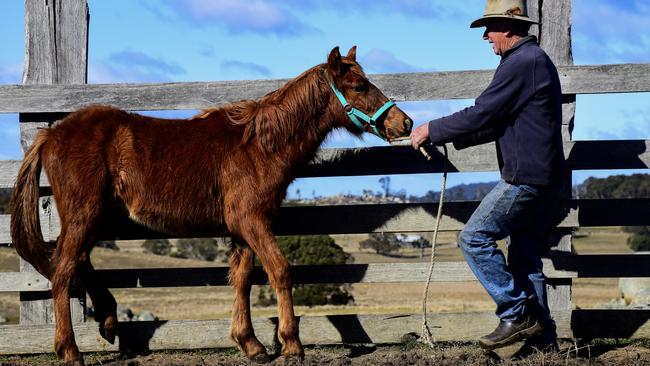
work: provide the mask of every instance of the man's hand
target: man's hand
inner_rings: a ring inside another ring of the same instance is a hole
[[[427,140],[429,139],[428,127],[428,123],[425,123],[412,130],[410,137],[412,147],[416,150],[418,150],[420,146]]]

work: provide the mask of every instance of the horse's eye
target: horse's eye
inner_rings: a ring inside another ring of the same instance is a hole
[[[361,84],[354,87],[353,89],[355,93],[361,93],[365,91],[366,91],[366,89],[365,85]]]

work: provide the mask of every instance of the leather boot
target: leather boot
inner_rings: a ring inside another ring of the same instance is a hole
[[[504,347],[519,341],[541,334],[543,329],[538,319],[531,314],[525,314],[514,320],[501,320],[496,329],[491,333],[480,338],[479,341],[481,348],[488,350]]]

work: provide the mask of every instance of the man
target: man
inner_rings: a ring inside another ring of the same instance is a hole
[[[557,204],[564,170],[564,159],[561,134],[561,90],[557,71],[551,60],[537,44],[536,37],[527,35],[530,25],[534,23],[527,15],[525,0],[488,0],[484,17],[472,22],[471,27],[486,27],[483,38],[491,44],[495,54],[501,56],[501,61],[489,86],[476,100],[474,105],[449,116],[434,120],[415,129],[411,135],[412,146],[417,149],[428,139],[434,144],[452,142],[458,148],[496,140],[497,154],[502,179],[483,200],[466,224],[458,239],[467,262],[477,278],[495,302],[500,323],[493,332],[479,339],[481,347],[489,350],[505,346],[524,339],[538,347],[557,348],[555,326],[548,309],[541,257],[545,250],[541,237],[550,218],[551,204]],[[503,253],[497,249],[496,241],[509,237],[507,262]]]

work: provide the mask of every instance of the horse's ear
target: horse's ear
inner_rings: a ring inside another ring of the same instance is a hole
[[[334,78],[340,74],[341,66],[341,56],[338,45],[331,51],[328,57],[328,70]]]
[[[348,52],[347,57],[352,60],[356,62],[356,51],[357,47],[355,44]]]

